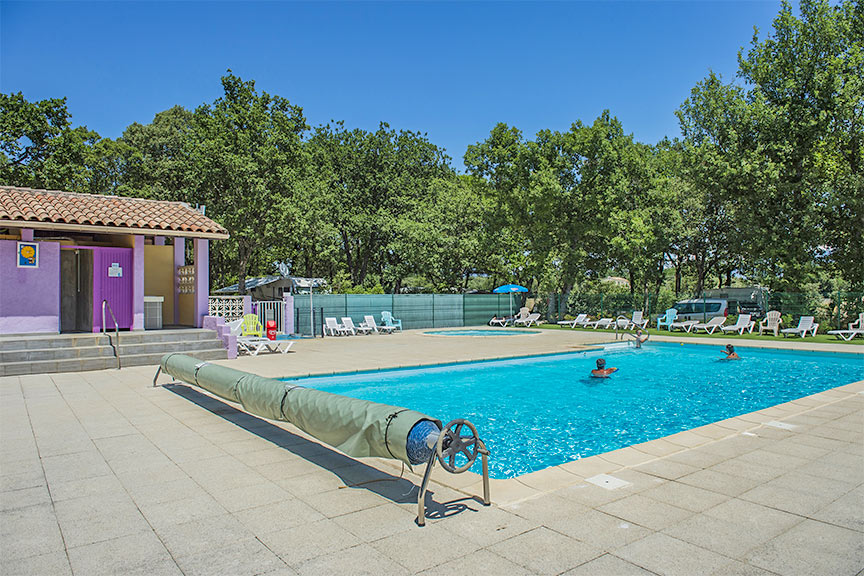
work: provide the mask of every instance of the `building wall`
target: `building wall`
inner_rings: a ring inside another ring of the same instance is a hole
[[[8,240],[0,240],[0,334],[8,334],[38,332],[60,332],[60,244],[53,242],[39,242],[39,267],[35,269],[18,268],[16,259],[17,255],[17,242]]]
[[[163,296],[164,300],[162,309],[163,315],[163,326],[174,324],[174,278],[175,274],[174,263],[174,247],[169,245],[144,245],[144,296]]]

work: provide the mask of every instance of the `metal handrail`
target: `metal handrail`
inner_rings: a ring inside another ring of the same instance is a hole
[[[625,316],[619,315],[615,320],[615,340],[617,341],[619,338],[619,328],[625,333],[628,331],[628,327],[631,320]],[[624,320],[625,322],[624,326],[622,329],[619,320]],[[621,337],[623,341],[624,335],[622,332]]]
[[[119,324],[114,313],[110,305],[106,299],[103,299],[102,304],[102,332],[107,335],[117,361],[117,369],[121,368],[120,360],[119,339]],[[112,342],[110,334],[106,334],[106,306],[112,318],[115,327],[116,343]]]

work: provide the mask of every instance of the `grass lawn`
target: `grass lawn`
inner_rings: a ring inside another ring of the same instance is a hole
[[[713,336],[702,332],[698,334],[679,331],[672,332],[665,330],[659,330],[651,328],[643,332],[655,335],[672,336],[686,338],[714,338],[718,339],[725,338],[761,340],[764,341],[801,341],[801,337],[774,337],[773,334],[760,336],[755,330],[753,334],[745,332],[743,336],[736,333],[732,333],[720,334],[718,330]],[[832,335],[822,334],[818,334],[814,337],[808,336],[803,340],[807,342],[842,344],[854,345],[859,346],[864,345],[864,338],[858,337],[849,342],[841,340]],[[563,330],[572,330],[567,326],[563,326],[555,324],[543,324],[537,327],[542,329]],[[590,332],[596,332],[591,328],[575,328],[575,330]],[[613,329],[598,329],[597,332],[605,332],[614,333]]]

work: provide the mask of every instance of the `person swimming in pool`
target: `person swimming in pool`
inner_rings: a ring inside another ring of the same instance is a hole
[[[607,378],[611,374],[618,370],[618,369],[614,367],[608,368],[605,367],[606,362],[603,358],[599,358],[596,362],[597,369],[591,371],[591,376],[599,378]]]
[[[728,343],[725,348],[721,351],[727,355],[723,360],[739,360],[740,358],[735,351],[734,346]]]
[[[641,329],[637,329],[636,334],[632,336],[635,338],[635,347],[640,349],[644,342],[648,340],[649,335],[645,335],[643,338],[643,332]]]

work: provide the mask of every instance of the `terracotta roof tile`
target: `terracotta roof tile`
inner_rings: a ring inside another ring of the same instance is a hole
[[[184,203],[102,195],[74,193],[5,186],[0,186],[0,221],[33,222],[71,224],[103,226],[107,228],[128,228],[146,231],[173,231],[193,236],[197,234],[212,236],[227,237],[227,231],[221,226]]]

